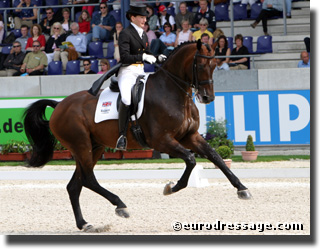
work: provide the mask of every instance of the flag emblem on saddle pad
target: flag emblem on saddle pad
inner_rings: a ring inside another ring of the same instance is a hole
[[[104,102],[102,103],[102,107],[107,107],[111,106],[112,102],[110,101],[108,102]]]

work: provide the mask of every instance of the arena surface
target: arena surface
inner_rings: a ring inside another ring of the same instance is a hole
[[[87,189],[83,188],[80,198],[80,202],[84,219],[95,226],[95,231],[89,234],[110,235],[236,235],[310,235],[310,178],[287,178],[261,178],[253,179],[241,178],[242,183],[248,187],[253,196],[253,200],[239,200],[235,190],[226,178],[220,179],[209,179],[210,186],[201,188],[189,187],[175,194],[168,196],[162,194],[164,186],[169,181],[177,181],[160,179],[152,180],[99,180],[101,185],[119,196],[127,205],[131,217],[126,220],[115,215],[114,208],[107,200]],[[77,229],[66,189],[67,180],[0,180],[0,233],[6,235],[69,235],[88,234]],[[268,168],[271,172],[281,168],[310,168],[310,161],[304,160],[298,161],[263,163],[233,163],[231,169],[263,169]],[[183,164],[152,164],[134,165],[100,165],[96,167],[97,171],[116,169],[176,169],[183,168]],[[48,166],[37,170],[20,167],[0,167],[0,176],[2,171],[31,171],[72,170],[74,166]],[[299,228],[292,226],[287,226],[287,223],[299,223]],[[212,165],[201,164],[206,168]]]

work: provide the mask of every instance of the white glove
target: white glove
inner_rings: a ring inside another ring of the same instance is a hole
[[[162,54],[161,53],[158,57],[158,61],[161,63],[163,63],[167,58],[168,57]]]
[[[155,56],[146,54],[145,52],[142,56],[143,60],[144,61],[149,62],[147,63],[153,64],[157,61],[156,60]]]

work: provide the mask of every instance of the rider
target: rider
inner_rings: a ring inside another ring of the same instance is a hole
[[[120,58],[122,65],[118,74],[118,81],[122,99],[119,110],[119,137],[117,141],[116,148],[118,150],[126,150],[127,144],[127,139],[126,137],[128,121],[130,111],[129,109],[131,102],[131,89],[135,83],[138,76],[145,74],[144,69],[143,60],[151,64],[156,63],[156,58],[149,50],[148,38],[143,29],[148,13],[146,9],[146,5],[140,4],[132,4],[126,14],[126,18],[131,22],[129,26],[121,31],[118,42],[119,46]],[[166,57],[162,55],[159,55],[158,60],[163,61]]]

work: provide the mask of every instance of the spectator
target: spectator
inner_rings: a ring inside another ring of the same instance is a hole
[[[148,39],[149,46],[150,45],[151,45],[153,39],[157,39],[156,35],[154,31],[150,29],[148,22],[146,22],[143,28],[147,35]]]
[[[230,70],[230,69],[227,63],[225,63],[223,58],[215,58],[216,62],[216,66],[214,70],[214,72],[224,70]],[[217,55],[216,53],[216,56],[220,56],[219,52]]]
[[[23,53],[26,53],[26,48],[27,42],[29,38],[28,33],[28,26],[26,25],[22,25],[20,30],[21,34],[21,37],[17,38],[18,39],[14,40],[20,42],[21,46],[21,49]]]
[[[268,18],[281,15],[283,10],[283,4],[282,0],[264,0],[263,2],[262,9],[259,15],[255,21],[255,22],[250,25],[252,26],[250,27],[255,28],[262,19],[263,31],[266,36],[270,34],[268,34],[267,24],[267,20]]]
[[[20,42],[16,41],[14,41],[13,44],[13,53],[11,53],[9,54],[4,62],[4,66],[5,70],[1,70],[0,73],[0,77],[5,76],[11,76],[20,71],[20,68],[23,62],[25,55],[26,54],[21,51],[21,46]]]
[[[173,32],[172,34],[172,26],[168,22],[164,24],[164,27],[165,33],[162,34],[159,39],[155,39],[152,41],[150,49],[153,55],[156,55],[163,54],[167,56],[169,55],[170,51],[174,49],[175,39],[176,41],[176,36]]]
[[[301,60],[298,63],[298,68],[310,68],[310,62],[309,55],[307,51],[303,51],[300,56]]]
[[[1,44],[4,37],[4,27],[3,18],[1,14],[0,15],[0,44]]]
[[[84,71],[82,71],[78,74],[95,74],[97,73],[92,70],[91,69],[91,61],[88,59],[84,59],[86,60],[83,60]]]
[[[241,4],[245,4],[248,5],[249,3],[250,6],[258,1],[256,0],[242,0],[238,1],[240,0],[235,1],[235,0],[232,2],[236,3],[240,3],[241,1]]]
[[[160,2],[160,0],[156,0],[155,7],[157,7],[157,8],[162,5],[164,5],[166,7],[173,7],[174,3],[175,2]]]
[[[188,9],[191,9],[191,12],[196,13],[198,11],[199,5],[199,1],[187,1],[187,5]]]
[[[115,25],[116,21],[114,17],[108,13],[108,8],[106,3],[100,3],[100,8],[101,14],[94,15],[91,21],[91,28],[90,32],[93,32],[88,34],[87,33],[87,37],[88,43],[92,41],[105,40],[109,39],[112,31]]]
[[[179,6],[180,11],[175,17],[175,21],[177,32],[177,33],[181,31],[183,29],[182,27],[182,23],[184,20],[188,20],[191,28],[191,24],[193,23],[193,13],[189,12],[187,9],[187,7],[186,2],[181,2]]]
[[[193,35],[191,30],[190,29],[189,21],[188,20],[184,20],[181,22],[182,28],[182,30],[178,32],[177,30],[177,34],[175,42],[175,47],[176,47],[182,43],[189,41],[192,41],[192,37]]]
[[[199,23],[200,30],[199,28],[199,30],[194,32],[192,37],[194,41],[198,41],[196,40],[201,39],[201,35],[205,33],[209,35],[210,39],[209,40],[209,44],[212,45],[213,43],[213,34],[207,29],[208,25],[208,23],[207,19],[203,18],[202,18]]]
[[[81,15],[80,15],[78,20],[79,28],[79,32],[85,35],[89,33],[90,29],[90,24],[91,18],[87,10],[82,10]]]
[[[208,34],[207,33],[203,33],[201,36],[201,42],[205,44],[209,44],[209,40],[210,38]]]
[[[171,30],[174,30],[175,28],[175,22],[173,16],[167,13],[167,9],[164,5],[160,5],[159,10],[158,18],[157,22],[157,26],[159,30],[159,32],[156,32],[157,36],[158,36],[162,35],[165,31],[164,29],[164,25],[165,23],[169,23],[171,26]]]
[[[36,8],[32,9],[21,9],[21,7],[33,7],[37,6],[31,3],[31,0],[21,0],[21,1],[14,12],[18,12],[20,15],[20,17],[15,17],[14,20],[15,25],[15,29],[20,29],[23,24],[27,25],[30,29],[35,21],[36,23],[37,17],[37,10]]]
[[[50,36],[46,43],[45,51],[47,56],[48,64],[49,66],[50,62],[54,59],[54,54],[56,53],[60,53],[61,49],[59,46],[62,46],[62,41],[63,43],[66,39],[66,34],[63,28],[62,27],[61,23],[57,22],[52,25],[51,30]]]
[[[41,30],[42,28],[42,32],[45,36],[47,40],[48,39],[50,35],[51,31],[51,27],[54,23],[55,22],[54,17],[54,12],[52,8],[50,7],[48,8],[46,8],[46,18],[45,18],[40,22]]]
[[[228,42],[225,36],[223,35],[218,38],[217,45],[215,49],[215,54],[219,54],[221,56],[230,56],[231,52],[229,47],[228,49]],[[229,63],[230,58],[225,58],[224,60],[223,58],[223,63]]]
[[[26,73],[31,76],[34,75],[43,75],[43,70],[47,65],[47,58],[45,54],[40,51],[41,46],[40,42],[36,40],[37,41],[33,41],[33,51],[27,54],[24,59],[21,67],[20,69],[20,73],[19,71],[13,74],[13,76],[18,76]]]
[[[100,71],[96,74],[103,74],[107,72],[110,68],[110,64],[108,60],[109,59],[102,59],[100,62],[101,67],[101,71]]]
[[[89,12],[90,17],[92,17],[92,14],[94,11],[95,6],[83,6],[82,8],[82,12],[83,10],[87,10],[88,14]],[[86,4],[93,3],[93,4],[98,3],[99,3],[99,0],[85,0]]]
[[[208,23],[208,30],[212,33],[215,31],[216,27],[215,15],[213,11],[208,8],[208,4],[206,0],[200,0],[199,3],[200,8],[198,12],[196,14],[193,21],[193,26],[196,30],[202,28],[199,26],[201,26],[200,22],[202,18],[203,18],[207,19]]]
[[[310,37],[306,37],[305,36],[304,41],[306,48],[307,52],[310,53]]]
[[[41,46],[40,50],[43,51],[45,48],[46,39],[45,38],[43,34],[42,36],[42,30],[39,24],[33,24],[31,30],[30,29],[31,37],[27,39],[26,51],[29,52],[34,50],[34,49],[38,50],[36,46],[35,48],[33,45],[33,42],[37,40],[40,42]]]
[[[72,33],[73,34],[69,35],[66,39],[66,42],[68,42],[72,43],[73,47],[70,47],[66,50],[60,51],[56,51],[54,54],[54,61],[58,61],[61,59],[64,71],[66,70],[66,66],[68,61],[68,57],[71,60],[76,60],[81,54],[86,52],[86,47],[87,43],[86,36],[80,33],[79,31],[79,27],[78,23],[74,22],[70,25]]]
[[[147,19],[149,26],[150,29],[154,31],[155,30],[157,29],[157,24],[158,18],[155,14],[154,16],[154,10],[152,6],[148,5],[147,6],[147,10],[149,14],[148,13]]]
[[[286,0],[286,16],[287,18],[291,18],[291,12],[292,4],[292,0]]]
[[[61,21],[62,26],[65,31],[67,35],[67,36],[71,34],[72,33],[70,27],[71,23],[70,16],[70,10],[67,8],[63,8],[62,13],[63,17],[63,21]]]
[[[248,69],[249,65],[249,58],[245,57],[240,57],[238,58],[230,58],[229,62],[230,70],[237,70]],[[235,41],[236,47],[232,50],[231,54],[232,56],[241,55],[248,55],[249,53],[249,52],[246,46],[243,46],[243,37],[241,34],[237,34],[235,37]]]
[[[116,31],[113,36],[114,40],[114,59],[118,60],[116,61],[119,62],[120,60],[120,55],[118,43],[119,35],[122,30],[123,30],[123,26],[121,22],[117,22],[115,28],[116,26]]]

